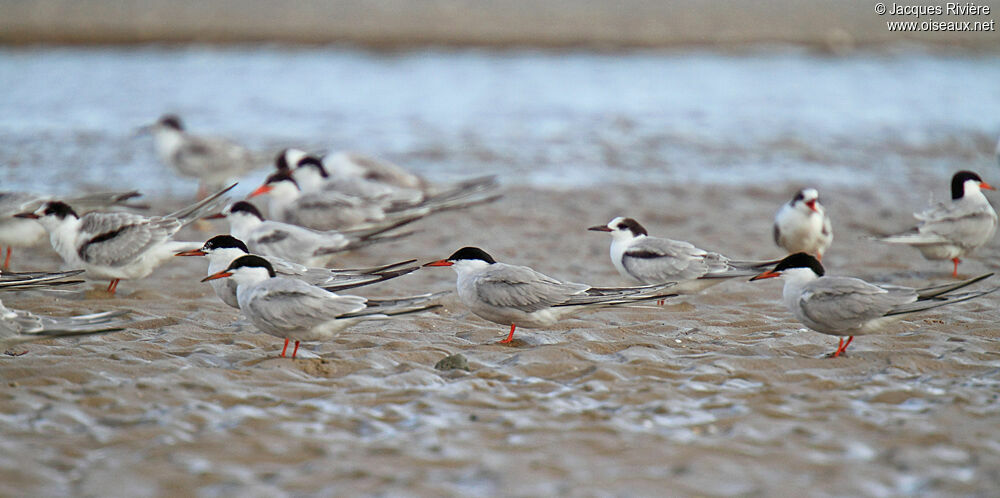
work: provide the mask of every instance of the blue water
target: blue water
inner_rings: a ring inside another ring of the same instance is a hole
[[[617,183],[784,181],[864,182],[888,175],[996,167],[991,151],[1000,128],[1000,56],[920,53],[864,53],[839,58],[782,48],[733,54],[698,51],[642,51],[626,53],[448,50],[383,53],[340,47],[148,47],[134,48],[7,48],[0,50],[0,177],[2,188],[64,192],[84,186],[140,189],[167,194],[191,191],[194,181],[180,178],[156,162],[149,137],[133,137],[134,130],[166,112],[179,113],[192,131],[227,136],[268,154],[282,146],[364,151],[396,161],[439,181],[476,174],[497,173],[507,183],[562,188]]]

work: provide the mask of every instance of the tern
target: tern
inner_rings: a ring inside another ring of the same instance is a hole
[[[687,242],[649,236],[647,230],[633,218],[616,217],[607,224],[590,227],[590,231],[608,232],[611,236],[610,255],[613,265],[623,277],[644,284],[656,284],[668,282],[678,282],[670,291],[680,294],[698,293],[708,287],[736,277],[747,277],[757,274],[761,268],[773,265],[776,261],[749,262],[732,260],[721,254],[700,249]]]
[[[507,344],[512,342],[516,326],[531,328],[549,327],[562,319],[590,309],[633,304],[644,301],[661,300],[677,295],[672,289],[673,283],[637,287],[599,288],[583,284],[560,281],[525,266],[517,266],[497,262],[485,251],[476,247],[463,247],[446,259],[426,263],[425,267],[451,266],[457,274],[457,290],[460,300],[474,314],[486,320],[503,325],[510,325],[509,335],[499,343]]]
[[[989,242],[996,232],[998,220],[996,212],[981,190],[996,190],[992,186],[982,180],[978,174],[970,171],[960,171],[953,176],[951,183],[951,201],[939,203],[922,212],[914,214],[919,223],[909,231],[900,234],[875,238],[880,241],[893,244],[904,244],[912,246],[920,250],[924,257],[931,260],[950,260],[954,263],[953,277],[958,277],[957,269],[962,257]]]
[[[310,267],[274,257],[266,257],[278,275],[300,279],[312,285],[331,291],[343,290],[373,284],[404,275],[417,270],[420,266],[406,266],[417,260],[410,260],[377,267],[353,269],[334,269]],[[224,270],[236,259],[249,254],[249,249],[242,241],[230,235],[218,235],[208,240],[201,248],[177,253],[176,256],[208,256],[208,276]],[[218,279],[210,282],[217,296],[230,307],[239,308],[236,291],[237,283],[232,279]]]
[[[996,291],[999,287],[986,290],[955,294],[956,291],[990,277],[992,273],[955,283],[916,289],[908,287],[872,284],[860,279],[850,277],[826,276],[822,265],[814,256],[804,253],[796,253],[785,258],[773,268],[750,279],[756,280],[778,277],[784,278],[783,302],[799,321],[814,331],[840,337],[838,349],[829,356],[836,357],[844,353],[855,336],[878,332],[893,322],[910,314],[973,299]]]
[[[13,247],[22,248],[34,247],[45,241],[47,233],[44,227],[34,220],[15,217],[16,214],[33,211],[47,201],[57,200],[52,196],[23,192],[0,192],[0,248],[6,247],[6,255],[1,269],[7,270],[9,266]],[[105,192],[81,195],[66,199],[66,202],[86,211],[118,205],[127,207],[142,208],[147,206],[126,204],[131,199],[142,195],[136,191],[126,192]]]
[[[833,238],[831,221],[819,199],[819,192],[813,188],[806,188],[799,191],[792,200],[782,206],[776,214],[774,221],[773,232],[775,244],[786,250],[788,254],[803,252],[815,255],[817,259],[821,261],[823,255],[832,243]]]
[[[171,237],[184,226],[196,220],[226,200],[221,197],[237,184],[233,184],[195,204],[168,215],[149,217],[124,212],[90,213],[80,216],[69,205],[59,201],[47,201],[37,211],[15,215],[19,217],[38,220],[49,233],[52,246],[67,264],[73,267],[82,267],[93,278],[110,280],[107,292],[114,294],[121,279],[139,279],[148,276],[154,269],[180,251],[198,248],[202,243],[172,241]]]
[[[253,255],[238,257],[224,270],[205,277],[202,282],[225,278],[233,278],[237,283],[237,298],[240,309],[260,331],[286,340],[280,357],[285,357],[289,341],[295,342],[292,358],[296,357],[300,341],[322,341],[332,337],[348,327],[367,320],[382,319],[434,309],[440,305],[426,303],[445,293],[436,293],[392,299],[368,299],[360,296],[340,295],[309,284],[302,280],[277,275],[272,266],[266,259]]]
[[[253,170],[262,166],[249,150],[229,140],[221,138],[195,135],[187,132],[177,115],[167,114],[146,128],[152,132],[157,155],[163,163],[169,166],[182,176],[192,177],[199,180],[198,198],[202,197],[212,189],[225,185]]]
[[[276,257],[296,263],[311,266],[326,266],[339,252],[353,250],[373,244],[403,238],[414,232],[408,232],[389,234],[387,232],[415,220],[407,219],[370,230],[360,230],[349,233],[343,233],[335,231],[318,231],[287,223],[265,219],[258,209],[252,204],[246,201],[238,201],[210,218],[225,217],[229,222],[231,234],[246,243],[252,253],[267,257]]]

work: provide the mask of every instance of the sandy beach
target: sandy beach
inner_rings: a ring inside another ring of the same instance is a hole
[[[196,258],[180,258],[145,280],[122,283],[114,299],[87,288],[59,298],[37,293],[3,296],[5,305],[56,314],[131,308],[138,323],[127,331],[108,336],[31,345],[26,356],[0,358],[0,373],[6,386],[0,404],[0,495],[220,496],[234,494],[600,496],[649,495],[987,495],[999,485],[1000,443],[996,436],[998,295],[921,315],[886,334],[858,338],[843,359],[822,358],[836,346],[833,338],[801,329],[779,302],[780,282],[729,282],[697,296],[672,299],[666,306],[597,313],[544,330],[520,330],[512,347],[495,344],[505,329],[470,315],[452,294],[435,313],[355,327],[327,343],[303,344],[298,361],[277,358],[282,341],[254,331],[199,282],[206,264]],[[418,223],[419,234],[342,258],[341,265],[366,265],[413,257],[423,261],[445,257],[461,245],[479,245],[503,261],[527,265],[560,278],[602,285],[624,285],[607,260],[607,237],[584,229],[624,213],[642,220],[651,232],[747,259],[781,256],[770,240],[771,216],[796,186],[622,187],[571,192],[511,187],[496,205],[434,216]],[[859,237],[907,224],[909,209],[921,206],[931,181],[887,196],[872,189],[829,189],[824,194],[838,240],[825,259],[831,272],[906,285],[948,280],[949,264],[924,261],[914,250],[897,252]],[[392,282],[359,290],[361,295],[395,295],[454,288],[454,273],[446,268],[427,268]],[[999,262],[995,247],[961,265],[964,276],[992,271]],[[51,251],[17,257],[17,268],[49,268],[59,263]],[[470,370],[436,371],[433,364],[456,352],[468,357]],[[211,234],[185,229],[182,239],[200,240]],[[156,204],[164,211],[180,202]]]

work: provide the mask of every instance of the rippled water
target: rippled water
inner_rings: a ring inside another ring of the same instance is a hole
[[[857,338],[845,358],[823,359],[837,341],[801,328],[781,305],[778,282],[732,282],[664,306],[594,314],[544,330],[520,330],[513,348],[494,344],[504,330],[468,314],[453,296],[434,314],[360,326],[327,343],[304,344],[298,361],[277,358],[282,341],[256,332],[200,283],[205,263],[185,257],[139,282],[123,282],[113,300],[96,293],[2,295],[5,305],[51,314],[130,308],[141,322],[121,335],[33,345],[26,356],[0,358],[0,496],[309,495],[719,496],[992,495],[1000,486],[1000,357],[998,353],[1000,293],[916,318],[884,334]],[[148,138],[131,138],[132,130],[168,110],[182,114],[194,129],[230,136],[264,152],[288,144],[374,151],[440,180],[495,171],[508,187],[500,203],[421,221],[415,236],[343,257],[342,265],[378,264],[403,258],[440,259],[462,245],[481,245],[499,258],[570,280],[606,285],[623,284],[607,260],[607,237],[584,229],[621,214],[637,217],[653,232],[744,258],[775,257],[770,233],[772,213],[805,181],[819,187],[834,221],[835,244],[824,260],[831,272],[909,285],[947,279],[951,267],[863,240],[865,235],[904,227],[931,192],[941,198],[952,170],[969,167],[998,178],[993,149],[1000,122],[1000,57],[910,53],[827,57],[787,50],[726,54],[699,52],[582,53],[445,51],[385,54],[343,49],[189,47],[126,49],[29,48],[0,50],[0,177],[4,188],[68,191],[98,184],[147,190],[161,213],[188,200],[195,185],[155,165]],[[359,294],[390,295],[452,288],[455,276],[449,269],[426,269]],[[990,246],[963,264],[963,273],[976,274],[1000,267],[997,248]],[[51,268],[59,264],[51,251],[14,255],[21,268]],[[438,372],[432,365],[454,352],[468,357],[471,371]],[[180,238],[194,241],[210,235],[187,229]]]

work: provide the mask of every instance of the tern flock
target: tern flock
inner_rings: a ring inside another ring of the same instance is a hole
[[[121,280],[142,279],[175,256],[208,256],[207,281],[222,302],[239,310],[258,330],[284,340],[283,358],[294,341],[293,360],[302,341],[322,341],[361,321],[386,319],[436,309],[443,292],[379,299],[337,293],[401,277],[422,268],[414,259],[369,268],[327,269],[335,254],[405,237],[404,226],[437,212],[470,208],[499,199],[495,177],[474,178],[453,185],[437,186],[393,163],[343,151],[320,157],[295,148],[281,151],[273,161],[274,173],[245,200],[230,201],[226,196],[231,182],[266,164],[258,155],[229,140],[188,133],[178,116],[166,115],[142,130],[151,133],[158,158],[179,174],[199,180],[198,202],[164,216],[144,216],[127,210],[145,207],[129,203],[138,192],[110,192],[63,198],[17,192],[0,192],[0,248],[6,247],[0,290],[47,289],[81,283],[76,277],[110,281],[106,291],[114,295]],[[502,343],[512,343],[516,328],[543,328],[580,313],[607,307],[627,307],[697,292],[727,280],[743,278],[753,281],[775,277],[784,279],[783,301],[794,316],[809,329],[841,338],[833,357],[842,355],[855,336],[872,333],[907,315],[983,296],[1000,288],[968,289],[993,274],[918,289],[865,282],[856,278],[827,275],[821,261],[833,241],[832,224],[815,188],[804,188],[776,211],[773,241],[789,255],[781,260],[741,261],[676,240],[654,237],[635,219],[621,216],[587,230],[609,233],[611,265],[633,286],[598,287],[556,279],[525,266],[501,263],[478,247],[462,247],[446,258],[427,263],[423,267],[451,266],[457,274],[457,297],[475,316],[511,328]],[[956,278],[960,260],[991,240],[997,229],[997,215],[982,191],[994,189],[974,172],[960,170],[951,179],[951,198],[914,215],[919,224],[904,233],[873,237],[884,243],[914,246],[929,260],[951,260]],[[29,341],[127,330],[125,312],[105,312],[66,318],[44,317],[0,305],[0,346],[7,347]],[[72,271],[8,273],[12,249],[40,245],[47,235],[52,247]],[[201,242],[174,241],[173,236],[185,225],[211,218],[226,218],[230,231]],[[269,220],[254,202],[265,199]]]

